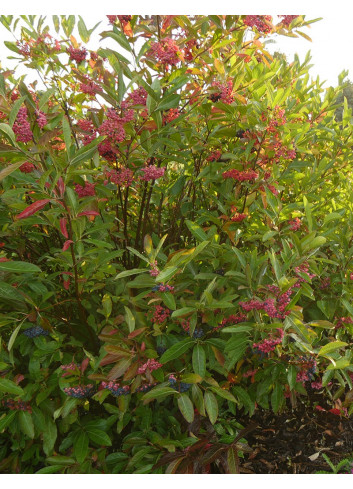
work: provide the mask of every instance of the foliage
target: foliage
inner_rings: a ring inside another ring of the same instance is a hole
[[[51,36],[45,18],[1,16],[1,23],[20,40],[5,43],[18,60],[37,74],[38,82],[29,84],[8,70],[0,75],[0,155],[2,163],[0,287],[1,335],[0,366],[0,468],[1,472],[42,473],[112,473],[239,472],[239,460],[248,450],[244,428],[235,421],[238,412],[253,414],[260,407],[276,413],[306,397],[308,384],[325,392],[342,416],[352,413],[352,353],[350,348],[353,318],[353,273],[351,112],[345,105],[341,124],[334,116],[342,86],[323,92],[319,81],[311,82],[308,73],[310,57],[289,64],[284,58],[273,59],[260,39],[274,34],[308,37],[300,30],[311,23],[302,16],[285,16],[277,26],[266,16],[109,16],[110,26],[101,33],[103,46],[107,38],[117,46],[89,52],[72,34],[76,23],[82,43],[88,43],[92,32],[80,17],[53,16],[58,40]]]

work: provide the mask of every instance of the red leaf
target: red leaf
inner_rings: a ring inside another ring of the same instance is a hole
[[[58,180],[57,185],[59,191],[60,197],[64,197],[63,196],[65,192],[65,185],[63,180],[61,176]]]
[[[68,233],[66,225],[67,221],[65,218],[61,218],[60,221],[60,228],[62,233],[65,238],[69,238]]]
[[[69,279],[65,281],[63,281],[64,288],[67,290],[69,290],[70,284],[70,279]]]
[[[85,358],[82,362],[81,365],[80,370],[81,368],[81,373],[83,374],[87,367],[89,363],[89,358]]]
[[[62,249],[63,252],[67,250],[73,242],[72,240],[69,240],[65,241],[65,242]]]
[[[143,332],[146,328],[147,327],[143,327],[133,331],[134,332],[129,333],[128,338],[129,339],[131,339],[137,336]]]
[[[91,210],[86,210],[88,211],[84,211],[78,214],[78,217],[83,216],[99,216],[99,212]]]
[[[16,216],[16,219],[22,219],[27,218],[34,214],[38,211],[45,207],[50,201],[50,199],[43,199],[35,202],[27,207],[26,209]]]
[[[73,276],[73,273],[71,272],[61,272],[62,275],[66,275]]]
[[[341,415],[341,411],[339,409],[333,408],[334,409],[330,409],[329,412],[335,415]]]

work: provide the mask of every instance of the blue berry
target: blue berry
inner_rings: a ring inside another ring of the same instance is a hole
[[[160,356],[168,349],[163,346],[157,346],[156,350],[159,356]]]
[[[204,330],[201,328],[197,329],[196,328],[193,334],[193,338],[201,338],[204,334]]]
[[[25,335],[29,338],[34,338],[40,336],[47,336],[49,335],[49,331],[43,329],[42,327],[38,326],[34,326],[34,327],[26,329],[23,333]]]

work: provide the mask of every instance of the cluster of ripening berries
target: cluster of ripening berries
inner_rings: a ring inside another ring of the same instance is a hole
[[[213,331],[216,331],[225,327],[229,325],[234,325],[239,323],[244,322],[248,319],[246,314],[239,313],[236,315],[231,315],[226,318],[223,318],[223,319],[219,325],[214,328],[213,327]]]
[[[12,399],[3,399],[2,401],[2,405],[6,408],[10,409],[10,410],[29,411],[27,412],[32,413],[32,409],[29,403],[24,402],[20,400],[21,401],[17,401],[17,402]]]
[[[26,329],[24,332],[23,330],[23,334],[29,338],[34,338],[40,336],[47,336],[50,334],[48,330],[46,330],[39,326],[34,326],[34,327]]]
[[[279,336],[278,338],[270,337],[261,341],[261,342],[253,344],[253,349],[258,353],[262,354],[267,354],[273,351],[277,345],[281,343],[284,335],[284,333],[283,329],[279,328],[277,330]]]
[[[313,380],[315,376],[315,374],[317,370],[317,363],[315,358],[311,355],[305,355],[298,357],[297,361],[301,367],[301,369],[298,373],[296,379],[297,382],[304,382]]]
[[[201,328],[196,328],[193,333],[193,337],[194,339],[201,338],[205,334],[203,329]],[[182,321],[181,325],[185,333],[189,333],[190,327],[190,320],[184,320],[186,321]]]
[[[148,370],[151,372],[158,369],[163,366],[163,365],[154,359],[148,359],[147,362],[140,366],[138,370],[137,369],[137,374],[143,374]]]
[[[166,285],[162,283],[156,285],[152,288],[152,292],[169,292],[173,293],[174,291],[174,286],[172,286]]]
[[[185,392],[189,390],[191,386],[191,384],[181,382],[177,382],[177,380],[174,375],[170,375],[168,379],[168,381],[170,385],[172,388],[180,393],[181,393]]]
[[[70,397],[81,399],[84,399],[92,397],[95,393],[95,389],[92,383],[87,385],[79,385],[71,387],[64,388],[64,392]]]
[[[156,305],[154,311],[153,315],[152,320],[153,323],[162,324],[166,321],[167,321],[171,314],[170,310],[159,305]]]
[[[122,386],[118,383],[111,381],[109,382],[102,382],[102,387],[107,389],[116,397],[123,395],[128,395],[130,392],[130,387],[126,385],[127,386]]]

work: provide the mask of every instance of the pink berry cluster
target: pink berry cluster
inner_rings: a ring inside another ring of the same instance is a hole
[[[84,186],[82,186],[78,184],[75,185],[75,190],[78,195],[80,198],[88,196],[94,196],[95,194],[95,184],[93,183],[85,182]]]
[[[350,317],[341,317],[337,319],[337,323],[336,324],[335,329],[338,329],[344,327],[344,324],[351,324],[353,323],[353,319]]]
[[[297,375],[296,380],[298,382],[304,382],[312,380],[317,369],[317,362],[315,358],[311,355],[305,355],[298,358],[297,361],[300,365],[300,370]]]
[[[71,364],[64,364],[60,366],[61,369],[65,371],[73,371],[80,367],[79,366],[73,362],[69,363]]]
[[[77,122],[78,127],[85,133],[82,142],[84,146],[85,146],[91,143],[96,137],[96,130],[91,120],[81,119]]]
[[[171,110],[170,108],[166,115],[163,116],[163,121],[165,124],[169,123],[178,118],[180,114],[178,108],[172,108]]]
[[[230,80],[225,83],[223,83],[219,81],[214,81],[211,86],[217,89],[217,93],[213,94],[213,99],[211,98],[212,101],[217,101],[219,100],[226,104],[231,104],[234,100],[233,88],[233,84],[231,80]]]
[[[267,34],[271,31],[272,27],[267,23],[272,23],[272,16],[268,15],[247,15],[244,20],[244,24],[249,27],[256,27],[257,30],[262,33]]]
[[[151,372],[161,367],[163,365],[154,359],[148,359],[147,362],[140,366],[137,371],[137,374],[143,374],[148,370]]]
[[[321,381],[317,381],[315,382],[311,382],[311,387],[316,390],[319,390],[323,388],[322,382]]]
[[[210,162],[217,161],[221,158],[222,152],[218,150],[214,150],[216,151],[211,152],[209,156],[205,159]]]
[[[107,117],[98,129],[99,134],[107,136],[109,141],[114,144],[124,141],[126,135],[123,127],[123,123],[127,122],[124,118],[120,117],[117,111],[113,109],[108,109],[107,113]]]
[[[116,149],[112,147],[112,145],[110,141],[106,139],[100,143],[99,143],[97,148],[100,155],[108,161],[113,162],[117,160],[117,151]]]
[[[113,183],[121,187],[128,187],[132,184],[133,180],[133,173],[130,169],[126,168],[122,168],[118,170],[114,169],[105,171],[105,175],[106,179],[103,184],[108,184],[108,180],[112,183]]]
[[[296,151],[293,149],[287,148],[287,147],[283,145],[281,141],[277,141],[273,144],[273,148],[275,152],[274,159],[273,157],[274,162],[279,162],[280,158],[282,158],[288,161],[291,161],[296,158]]]
[[[185,43],[184,52],[184,59],[187,61],[192,61],[194,57],[194,52],[193,54],[194,49],[198,49],[199,47],[199,45],[196,39],[191,39]]]
[[[309,273],[309,270],[310,268],[308,263],[305,262],[303,263],[297,267],[294,268],[295,273],[298,275],[301,273],[304,273],[309,276],[310,280],[311,279],[317,276],[314,274]],[[300,285],[300,283],[306,283],[308,282],[306,279],[299,276],[295,285],[293,286],[295,287],[299,287]]]
[[[114,25],[117,21],[118,20],[124,24],[125,24],[131,21],[132,17],[131,15],[107,15],[107,17],[109,21],[110,24]]]
[[[236,222],[240,222],[247,218],[248,217],[247,214],[237,212],[237,208],[234,206],[232,206],[231,209],[232,215],[230,219],[231,221]]]
[[[117,397],[121,395],[126,395],[130,393],[130,386],[127,385],[123,386],[118,383],[112,381],[108,382],[103,381],[101,384],[102,387],[108,389],[113,395]]]
[[[269,109],[269,113],[262,113],[261,118],[262,122],[268,120],[268,124],[266,128],[268,132],[272,133],[276,133],[278,131],[278,127],[283,126],[284,126],[287,121],[285,115],[285,110],[280,108],[279,106],[275,106],[272,113],[272,109]]]
[[[82,93],[90,95],[92,97],[94,97],[97,93],[102,92],[102,88],[96,83],[93,80],[87,79],[86,83],[81,83],[80,85],[80,89]]]
[[[232,169],[227,171],[222,174],[223,178],[227,179],[228,178],[232,178],[237,181],[250,181],[255,179],[258,178],[258,173],[252,170],[248,171],[241,171],[234,169]]]
[[[43,111],[37,110],[36,111],[37,119],[37,123],[40,128],[42,129],[47,123],[47,118]]]
[[[235,315],[231,315],[226,318],[223,319],[219,325],[212,329],[215,331],[223,328],[229,325],[234,325],[243,322],[247,320],[247,315],[242,313],[239,313]]]
[[[171,312],[170,310],[159,305],[156,305],[153,314],[152,321],[153,323],[162,324],[166,321],[167,321],[170,316]]]
[[[160,274],[157,261],[154,261],[154,262],[150,264],[151,268],[151,270],[149,272],[150,276],[155,277],[156,277]]]
[[[295,19],[300,16],[298,15],[278,15],[278,17],[282,17],[281,24],[288,28],[293,21]]]
[[[69,54],[70,58],[70,60],[76,61],[78,64],[85,60],[88,53],[86,49],[84,47],[82,48],[74,48],[73,46],[69,46],[69,48],[67,48],[67,53]]]
[[[141,169],[142,172],[144,172],[143,176],[139,178],[144,181],[148,181],[155,180],[164,176],[165,171],[165,167],[161,168],[158,167],[154,165],[150,165],[146,167]]]
[[[179,52],[179,48],[173,39],[167,37],[158,42],[151,43],[151,47],[148,53],[148,56],[155,58],[156,61],[166,66],[174,66],[180,62],[180,59],[177,54]]]
[[[145,106],[146,104],[147,97],[148,93],[147,92],[143,87],[139,87],[139,88],[130,93],[127,100],[130,105],[141,105]]]
[[[93,384],[89,384],[87,385],[79,385],[72,387],[68,387],[63,389],[66,394],[71,397],[76,398],[82,399],[91,397],[94,394],[95,390]]]
[[[296,231],[299,230],[302,224],[302,221],[297,217],[294,219],[289,221],[290,228],[292,231]]]
[[[292,288],[284,293],[280,293],[277,286],[267,286],[269,290],[275,294],[277,298],[267,298],[266,300],[262,301],[256,299],[252,299],[246,302],[239,302],[239,306],[243,309],[248,312],[252,310],[259,310],[263,309],[267,313],[269,317],[274,318],[283,319],[290,314],[290,311],[286,311],[286,308],[290,302],[291,295],[293,292]]]
[[[253,348],[258,351],[265,354],[269,353],[274,350],[277,345],[281,343],[284,336],[284,332],[283,329],[279,328],[277,330],[279,336],[278,338],[270,337],[261,341],[261,342],[253,344]]]
[[[27,412],[32,413],[32,409],[30,404],[26,402],[20,401],[22,400],[17,401],[17,402],[12,399],[3,399],[2,401],[2,405],[6,408],[10,409],[10,410],[29,411]]]
[[[26,161],[28,162],[23,163],[19,168],[22,173],[32,173],[36,168],[36,167],[33,163]]]
[[[17,116],[12,129],[16,136],[16,140],[19,142],[23,142],[25,143],[31,141],[33,136],[28,119],[28,113],[26,107],[21,107],[18,112]]]

